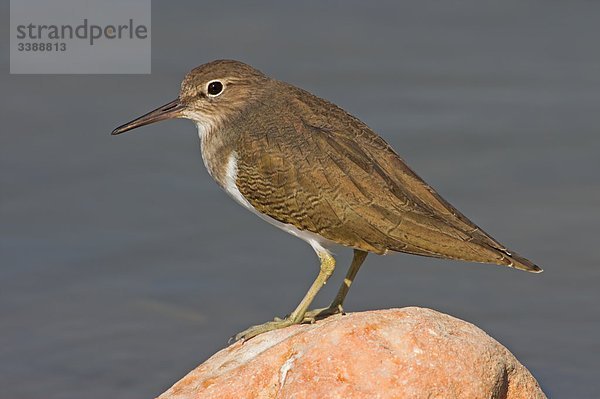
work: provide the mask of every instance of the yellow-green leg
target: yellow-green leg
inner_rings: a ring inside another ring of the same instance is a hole
[[[233,337],[234,341],[241,340],[247,340],[257,335],[270,331],[286,327],[295,324],[299,324],[303,322],[308,308],[319,291],[332,274],[335,268],[335,259],[327,252],[324,251],[317,254],[321,261],[319,274],[300,303],[290,315],[283,319],[278,319],[259,325],[253,326],[238,334]]]
[[[369,253],[367,252],[355,249],[353,259],[350,267],[345,278],[341,285],[335,298],[329,307],[320,309],[310,310],[305,313],[303,322],[313,322],[319,319],[338,313],[343,313],[343,303],[348,292],[360,268]]]

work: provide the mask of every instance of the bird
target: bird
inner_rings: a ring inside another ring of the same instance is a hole
[[[398,252],[429,257],[500,265],[535,273],[543,271],[539,266],[505,247],[457,210],[411,169],[386,141],[360,120],[336,105],[291,84],[271,78],[248,64],[233,60],[216,60],[192,69],[183,79],[178,98],[115,129],[111,135],[117,135],[145,125],[169,119],[182,118],[192,120],[197,126],[202,158],[209,174],[226,193],[242,206],[278,228],[307,242],[314,250],[320,262],[318,275],[296,308],[287,316],[250,327],[234,336],[234,340],[247,340],[262,333],[343,313],[343,302],[361,266],[369,253],[381,255]],[[336,264],[331,248],[339,245],[353,249],[352,263],[334,299],[327,308],[308,310],[314,298],[332,274]]]

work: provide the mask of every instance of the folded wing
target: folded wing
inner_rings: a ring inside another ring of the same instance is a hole
[[[426,256],[504,265],[528,271],[542,271],[539,267],[507,249],[455,209],[409,168],[385,141],[360,121],[339,108],[303,91],[301,95],[291,95],[287,102],[287,112],[281,112],[276,122],[239,134],[237,184],[240,191],[257,210],[281,222],[291,224],[302,230],[307,230],[344,245],[381,254],[391,250]],[[327,113],[314,114],[313,109],[328,109]]]

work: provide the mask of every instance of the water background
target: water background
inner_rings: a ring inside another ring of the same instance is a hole
[[[546,268],[539,276],[494,266],[427,259],[406,255],[370,256],[348,298],[346,308],[351,311],[408,306],[430,307],[472,322],[506,345],[533,373],[551,398],[596,398],[600,387],[600,264],[600,2],[589,1],[330,2],[295,5],[290,2],[251,3],[179,1],[153,2],[153,75],[61,76],[8,76],[8,2],[2,3],[0,97],[0,165],[0,399],[67,398],[153,398],[225,344],[229,336],[249,326],[291,312],[317,273],[317,261],[309,246],[260,220],[229,199],[210,178],[201,163],[195,127],[188,120],[163,123],[117,137],[108,136],[113,128],[176,97],[182,76],[194,66],[221,57],[246,61],[273,77],[293,83],[341,105],[380,133],[422,177],[460,210],[502,242]],[[338,256],[339,271],[318,298],[317,305],[324,305],[334,296],[351,254],[344,250]]]

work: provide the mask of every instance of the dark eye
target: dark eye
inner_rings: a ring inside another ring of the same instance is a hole
[[[223,88],[223,84],[219,81],[213,81],[208,84],[207,90],[208,94],[214,96],[218,95],[222,92]]]

